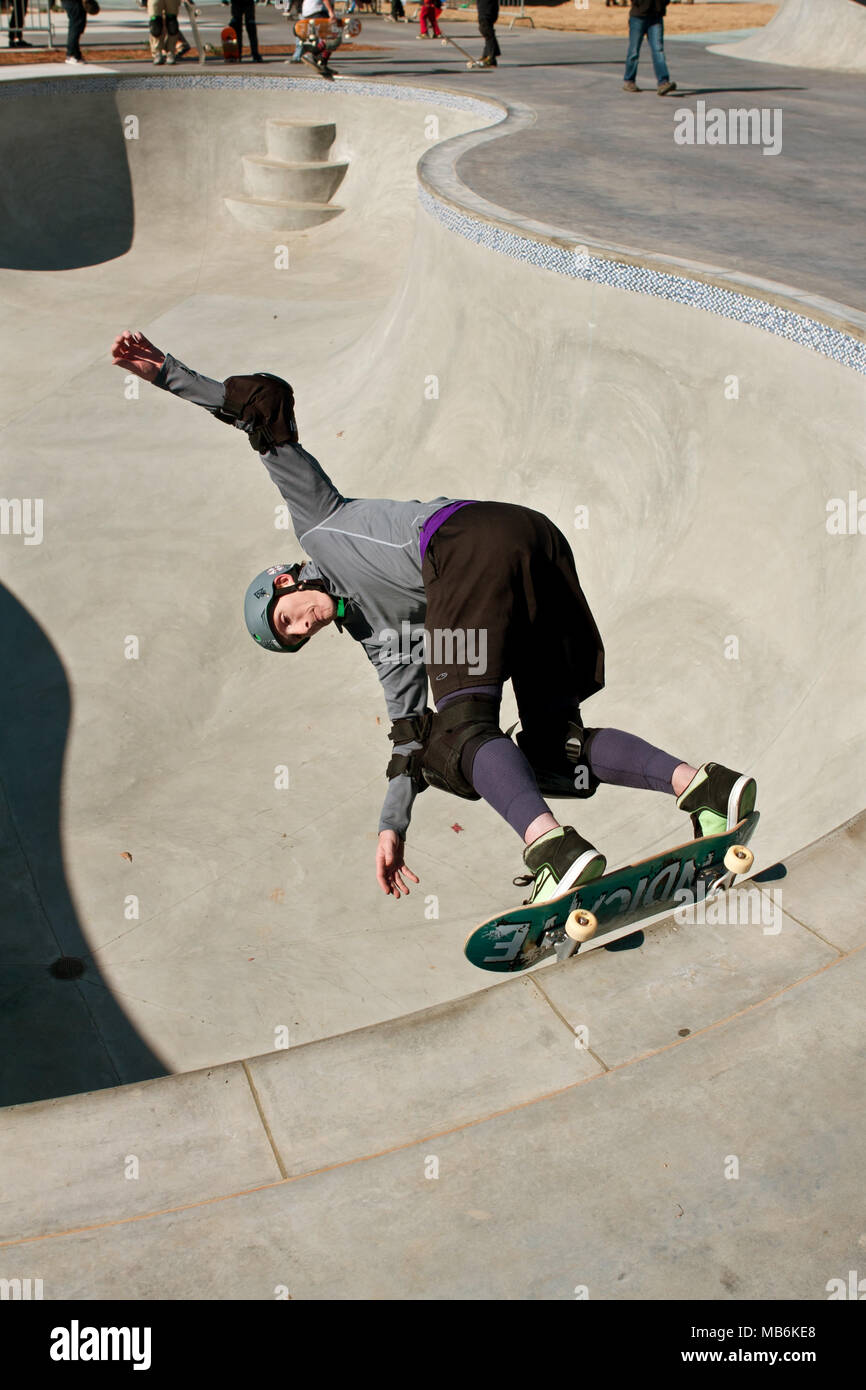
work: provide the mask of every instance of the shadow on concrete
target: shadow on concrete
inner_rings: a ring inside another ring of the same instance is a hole
[[[801,86],[789,86],[763,85],[754,87],[742,85],[738,85],[734,87],[699,87],[691,85],[685,87],[678,87],[677,92],[669,94],[675,98],[692,97],[698,97],[710,95],[725,96],[760,94],[774,94],[784,92],[799,92],[809,90]]]
[[[42,628],[10,592],[0,584],[0,630],[6,661],[0,679],[0,1106],[39,1100],[167,1075],[166,1067],[143,1041],[105,983],[93,959],[67,883],[60,834],[61,781],[71,710],[69,683],[61,661]]]
[[[65,270],[99,264],[125,254],[132,244],[134,221],[133,197],[124,135],[113,94],[91,93],[73,102],[44,91],[44,85],[37,99],[31,91],[22,91],[16,118],[0,124],[0,268],[20,270]]]

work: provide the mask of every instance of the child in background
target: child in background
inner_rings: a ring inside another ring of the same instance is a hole
[[[438,21],[438,16],[442,8],[441,0],[423,0],[419,12],[420,31],[419,38],[436,37],[441,37],[441,32]],[[432,27],[432,33],[428,36],[427,29],[428,21]]]

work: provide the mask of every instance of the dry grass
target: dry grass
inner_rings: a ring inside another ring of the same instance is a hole
[[[762,27],[772,19],[779,8],[778,4],[744,4],[732,3],[704,4],[670,4],[665,19],[665,33],[670,35]],[[629,8],[607,8],[603,0],[589,0],[589,9],[577,9],[572,0],[556,6],[526,6],[525,13],[534,20],[536,28],[555,29],[592,34],[624,36],[627,32]],[[462,20],[478,25],[474,6],[468,10],[445,8],[442,18],[447,22]],[[514,10],[501,8],[498,28],[506,30]],[[529,25],[518,22],[514,28],[528,29]]]

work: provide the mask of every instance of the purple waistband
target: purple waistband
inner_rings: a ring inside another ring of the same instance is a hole
[[[439,527],[453,514],[461,508],[472,504],[477,499],[469,499],[451,503],[435,512],[426,520],[421,529],[419,538],[420,554],[423,561],[427,547],[432,536]]]

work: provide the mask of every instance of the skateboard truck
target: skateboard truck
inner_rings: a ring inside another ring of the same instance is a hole
[[[579,908],[570,913],[562,929],[563,935],[559,940],[555,940],[555,953],[558,961],[567,960],[580,949],[580,945],[594,935],[598,927],[598,920],[590,910]]]

